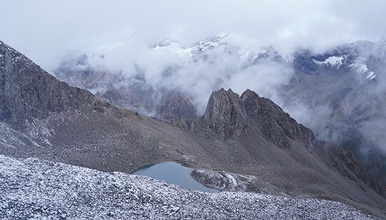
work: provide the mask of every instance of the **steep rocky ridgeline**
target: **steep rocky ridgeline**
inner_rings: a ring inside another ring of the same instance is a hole
[[[321,147],[321,143],[317,142],[315,137],[311,130],[298,123],[286,113],[278,106],[268,99],[259,97],[254,91],[247,90],[240,96],[231,90],[226,91],[222,89],[213,93],[210,98],[208,104],[205,114],[201,118],[201,124],[213,131],[214,135],[218,135],[219,139],[224,140],[228,138],[238,139],[243,131],[247,131],[251,121],[254,121],[259,124],[259,129],[265,138],[272,143],[282,148],[291,148],[291,140],[295,141],[299,141],[305,144],[308,148]]]
[[[93,106],[97,107],[100,103],[106,102],[94,96],[90,92],[74,87],[69,87],[66,83],[58,81],[57,79],[43,70],[37,65],[20,53],[0,42],[0,71],[1,75],[0,82],[0,100],[1,104],[0,115],[0,122],[4,122],[9,124],[14,128],[22,129],[26,127],[26,122],[30,122],[34,119],[46,119],[52,113],[58,113],[70,110],[82,109]]]
[[[24,56],[1,42],[0,47],[1,80],[0,101],[0,154],[17,157],[33,157],[106,171],[132,172],[142,166],[167,161],[175,161],[193,168],[225,173],[232,180],[239,180],[244,186],[239,187],[235,185],[232,189],[267,193],[292,197],[301,196],[315,197],[336,200],[373,214],[385,217],[385,203],[383,187],[372,180],[353,157],[335,146],[328,147],[325,143],[318,141],[310,130],[299,124],[273,102],[248,90],[240,96],[232,91],[219,90],[211,95],[205,115],[196,120],[179,119],[172,121],[165,121],[144,116],[132,111],[115,106],[85,90],[73,87],[57,80]],[[205,177],[217,175],[203,175],[207,181],[217,182]]]

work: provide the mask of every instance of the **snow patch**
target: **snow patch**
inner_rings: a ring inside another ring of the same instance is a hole
[[[240,53],[240,57],[241,63],[244,65],[242,66],[247,66],[251,64],[251,63],[258,58],[258,54],[253,51],[249,50],[242,50],[238,53]]]
[[[354,63],[352,63],[349,67],[356,72],[365,76],[363,77],[368,80],[372,80],[372,79],[376,78],[376,73],[372,71],[369,70],[366,64],[366,59],[362,57],[360,57],[356,59]]]
[[[332,56],[323,61],[318,61],[314,59],[313,60],[316,64],[320,65],[324,65],[333,67],[339,69],[339,67],[343,64],[343,60],[344,58],[342,57]]]
[[[176,42],[166,41],[165,42],[159,43],[153,48],[156,50],[168,50],[179,55],[179,56],[184,57],[192,58],[193,57],[192,52],[193,48],[185,47],[183,47]]]
[[[368,69],[367,65],[359,62],[356,62],[352,64],[351,63],[350,67],[353,71],[354,70],[359,73],[365,73],[369,70]]]
[[[293,55],[291,55],[283,57],[286,62],[291,64],[292,63],[294,62],[295,58]]]
[[[373,79],[377,76],[376,75],[375,73],[371,71],[371,73],[370,71],[366,77],[366,79],[372,80]]]

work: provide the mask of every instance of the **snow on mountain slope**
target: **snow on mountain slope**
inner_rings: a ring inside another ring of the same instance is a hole
[[[330,65],[332,67],[339,69],[339,68],[342,64],[342,60],[344,59],[343,57],[331,56],[332,57],[328,57],[326,60],[322,61],[312,60],[316,63],[320,65],[328,65],[326,66]]]
[[[365,79],[369,79],[370,80],[375,78],[376,76],[377,75],[373,72],[375,71],[370,71],[366,63],[366,59],[362,57],[360,57],[356,59],[349,67],[356,72],[362,75]]]
[[[282,197],[251,193],[217,193],[211,194],[185,189],[181,187],[147,177],[131,175],[117,172],[110,173],[32,158],[24,159],[15,159],[0,154],[0,188],[2,195],[0,199],[0,218],[4,219],[43,218],[66,219],[82,218],[105,219],[182,219],[231,219],[235,218],[252,219],[290,219],[297,218],[312,219],[376,219],[349,206],[336,202],[307,198],[293,199]]]

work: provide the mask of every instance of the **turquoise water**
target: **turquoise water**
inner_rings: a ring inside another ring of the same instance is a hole
[[[193,179],[190,175],[192,169],[183,166],[177,163],[173,162],[167,162],[149,166],[144,166],[131,174],[138,175],[142,175],[151,177],[156,179],[161,180],[187,188],[204,192],[218,192],[218,190],[208,188]]]

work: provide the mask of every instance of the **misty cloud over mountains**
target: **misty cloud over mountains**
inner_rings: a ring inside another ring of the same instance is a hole
[[[139,110],[142,113],[154,116],[156,106],[164,99],[165,93],[173,91],[181,92],[189,96],[198,109],[198,117],[203,114],[209,96],[212,92],[221,88],[230,89],[240,94],[247,89],[255,91],[260,95],[273,100],[298,121],[313,129],[324,140],[342,142],[342,136],[347,136],[351,128],[346,126],[348,118],[337,118],[335,102],[341,102],[340,107],[344,110],[343,115],[352,115],[353,109],[365,108],[368,113],[367,120],[364,116],[351,126],[358,127],[358,132],[381,148],[383,140],[379,134],[383,129],[382,123],[372,123],[372,119],[378,121],[386,117],[380,115],[381,109],[385,109],[381,104],[375,105],[366,100],[384,96],[384,73],[382,69],[384,56],[382,51],[384,41],[373,43],[364,41],[340,46],[323,54],[310,53],[306,58],[300,58],[309,52],[305,50],[285,56],[281,55],[274,47],[263,47],[249,50],[233,45],[231,34],[219,34],[196,42],[188,43],[171,40],[158,40],[139,51],[135,51],[127,58],[120,53],[130,51],[129,47],[114,50],[110,53],[88,56],[83,54],[70,56],[64,61],[56,72],[60,74],[61,68],[81,72],[89,69],[110,74],[115,77],[111,84],[117,89],[124,87],[130,89],[140,84],[143,91],[146,87],[146,96],[150,96],[155,107]],[[109,87],[100,83],[90,91],[103,94]],[[286,88],[294,85],[297,89],[286,92]],[[333,123],[335,127],[330,129],[328,123]],[[320,76],[312,76],[312,74],[323,74]],[[316,81],[325,82],[319,85]],[[355,93],[349,93],[353,88]],[[311,84],[314,80],[317,84]]]
[[[305,48],[309,47],[319,51],[343,43],[352,42],[360,39],[376,41],[386,34],[383,27],[385,2],[381,0],[366,2],[359,0],[352,1],[346,0],[341,1],[323,0],[310,1],[302,0],[290,1],[276,0],[272,1],[232,0],[224,2],[219,0],[178,1],[172,0],[160,1],[142,1],[138,2],[118,0],[113,2],[100,0],[73,1],[55,1],[39,0],[34,2],[12,1],[1,4],[6,10],[0,15],[1,21],[0,28],[5,31],[0,34],[2,40],[12,45],[41,65],[45,69],[52,72],[60,62],[60,58],[70,50],[86,52],[88,54],[106,54],[110,52],[120,53],[130,60],[129,55],[141,50],[149,44],[160,39],[170,39],[189,42],[196,42],[209,36],[224,32],[232,34],[233,44],[244,48],[257,48],[272,45],[283,54],[289,54],[299,46]],[[130,52],[125,51],[128,47]]]
[[[74,70],[83,70],[90,68],[118,75],[124,79],[116,83],[117,87],[123,85],[128,85],[139,78],[145,82],[145,85],[150,87],[157,91],[161,89],[168,90],[177,90],[189,94],[194,100],[201,114],[203,113],[209,96],[212,92],[221,88],[230,88],[240,94],[247,89],[251,89],[266,97],[278,100],[277,90],[279,86],[288,82],[293,72],[288,62],[275,51],[271,48],[256,50],[246,50],[230,45],[227,41],[227,36],[214,36],[214,37],[201,41],[186,45],[176,42],[166,40],[150,45],[140,52],[136,52],[137,58],[134,53],[132,59],[128,59],[113,53],[105,55],[86,57],[86,62],[79,63],[78,57],[72,57],[62,65],[66,66]],[[103,92],[104,87],[95,89],[93,92]]]

